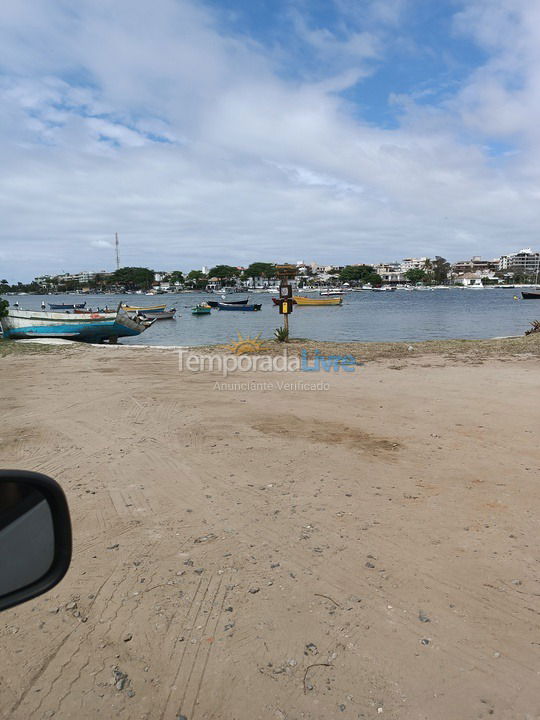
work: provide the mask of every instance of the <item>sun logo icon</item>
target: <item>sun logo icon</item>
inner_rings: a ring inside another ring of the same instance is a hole
[[[261,332],[253,338],[248,337],[243,337],[240,331],[238,331],[238,341],[233,341],[227,347],[231,352],[238,355],[247,354],[254,354],[263,350],[264,348],[265,341],[260,339]]]

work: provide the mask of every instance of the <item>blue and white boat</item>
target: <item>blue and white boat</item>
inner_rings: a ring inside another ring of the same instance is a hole
[[[119,307],[115,313],[97,313],[81,314],[27,310],[21,310],[14,308],[9,308],[8,315],[0,320],[5,339],[58,338],[97,343],[101,343],[107,340],[111,343],[115,343],[119,337],[137,336],[152,325],[156,320],[137,315],[131,316]]]
[[[50,310],[67,310],[82,309],[86,306],[86,302],[74,304],[66,303],[59,303],[57,304],[49,303]]]

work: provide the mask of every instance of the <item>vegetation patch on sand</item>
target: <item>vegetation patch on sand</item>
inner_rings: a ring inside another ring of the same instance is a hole
[[[495,339],[476,339],[434,340],[418,342],[337,342],[319,341],[300,338],[292,339],[287,343],[270,340],[265,341],[263,348],[256,354],[263,355],[281,355],[286,350],[289,355],[294,356],[306,351],[308,358],[313,358],[317,351],[323,355],[351,355],[359,362],[389,359],[398,359],[431,355],[435,355],[454,360],[476,360],[520,356],[540,356],[540,333],[527,336]],[[219,353],[230,354],[230,346],[223,344],[190,348],[203,354]]]
[[[22,356],[42,354],[61,353],[65,354],[78,346],[75,343],[71,344],[55,344],[27,342],[23,342],[16,340],[6,340],[0,338],[0,358],[11,356]]]

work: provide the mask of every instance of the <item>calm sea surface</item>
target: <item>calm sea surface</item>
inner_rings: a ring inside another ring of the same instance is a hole
[[[532,320],[540,319],[540,301],[522,301],[520,289],[455,289],[444,290],[398,291],[391,293],[378,293],[367,291],[345,294],[342,307],[296,307],[290,318],[291,336],[320,340],[343,341],[411,341],[456,338],[486,338],[511,335],[522,335]],[[17,300],[21,309],[39,309],[42,302],[87,302],[87,307],[114,307],[121,301],[142,306],[165,303],[177,308],[177,320],[156,322],[148,331],[135,338],[122,338],[122,344],[179,345],[198,345],[227,342],[240,332],[244,335],[271,337],[275,328],[283,324],[278,308],[273,305],[271,294],[250,294],[254,302],[263,304],[260,312],[229,312],[213,310],[209,316],[192,316],[191,307],[206,298],[221,299],[206,292],[158,296],[120,295],[101,295],[13,296],[5,298],[12,304]],[[232,299],[242,299],[246,295],[237,295]],[[308,297],[318,297],[313,293]]]

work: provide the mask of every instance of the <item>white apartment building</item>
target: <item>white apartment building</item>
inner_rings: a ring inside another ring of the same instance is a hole
[[[498,269],[501,271],[514,269],[529,274],[536,274],[540,268],[540,252],[533,252],[531,248],[525,248],[518,252],[505,255],[502,255],[499,260]]]
[[[426,262],[430,259],[426,257],[422,257],[420,258],[406,258],[401,261],[400,266],[400,270],[404,273],[411,269],[425,269]]]

